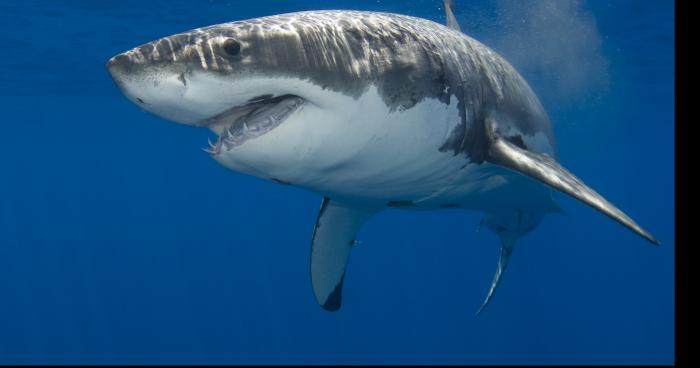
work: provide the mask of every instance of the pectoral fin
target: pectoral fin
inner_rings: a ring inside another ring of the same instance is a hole
[[[568,171],[548,155],[535,153],[525,150],[506,140],[492,135],[490,141],[487,161],[510,169],[539,181],[575,198],[612,218],[654,244],[661,244],[658,240],[615,206],[586,185],[579,179]]]
[[[324,197],[313,234],[311,250],[311,277],[314,294],[318,303],[326,310],[335,311],[341,307],[341,295],[345,272],[351,249],[356,242],[355,237],[360,228],[376,211],[344,205]]]

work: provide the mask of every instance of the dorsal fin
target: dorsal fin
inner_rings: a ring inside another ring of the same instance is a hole
[[[446,16],[447,22],[447,26],[452,29],[459,31],[461,31],[461,28],[455,16],[454,15],[454,0],[444,0],[444,5]]]

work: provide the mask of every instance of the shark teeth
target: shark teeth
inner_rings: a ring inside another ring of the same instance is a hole
[[[247,141],[263,135],[274,129],[282,123],[293,113],[302,108],[306,101],[302,97],[291,95],[285,95],[270,98],[235,107],[204,121],[203,125],[212,125],[227,126],[221,132],[215,144],[209,141],[209,147],[202,150],[212,155],[222,154],[222,149],[228,151],[237,146],[241,145]]]
[[[216,144],[212,143],[211,139],[208,138],[208,147],[206,148],[202,148],[202,150],[210,154],[211,155],[216,155],[220,153],[221,149],[221,144],[219,140],[217,140]]]

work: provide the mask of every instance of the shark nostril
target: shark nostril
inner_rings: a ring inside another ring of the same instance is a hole
[[[141,100],[143,99],[137,97],[136,100],[140,103],[145,104],[144,100]]]

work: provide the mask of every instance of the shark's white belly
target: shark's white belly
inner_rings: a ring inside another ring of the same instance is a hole
[[[273,131],[214,157],[217,161],[228,168],[263,178],[289,183],[332,198],[371,203],[384,204],[392,202],[400,206],[409,204],[413,207],[434,207],[458,205],[464,207],[481,208],[485,193],[523,179],[491,164],[473,165],[466,156],[438,150],[459,123],[456,97],[447,105],[435,99],[427,99],[404,111],[390,111],[374,87],[357,99],[323,90],[309,84],[299,87],[305,96],[324,95],[320,103],[309,103]]]

